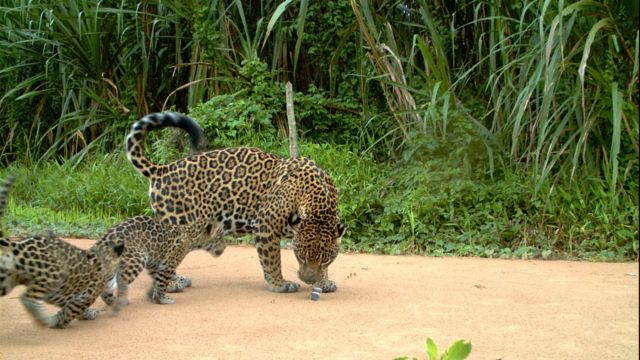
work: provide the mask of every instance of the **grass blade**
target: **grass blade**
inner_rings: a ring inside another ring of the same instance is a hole
[[[620,149],[622,108],[622,102],[617,83],[613,82],[611,86],[612,118],[612,136],[610,154],[611,168],[611,172],[609,188],[613,196],[615,194],[617,186],[618,172],[618,157]]]

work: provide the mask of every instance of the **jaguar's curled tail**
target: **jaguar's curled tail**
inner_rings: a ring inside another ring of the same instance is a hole
[[[3,218],[7,206],[8,200],[8,192],[14,180],[14,176],[10,175],[5,180],[0,187],[0,224]],[[3,237],[4,235],[2,231],[2,227],[0,225],[0,237]]]
[[[174,127],[184,129],[190,136],[192,149],[196,149],[200,143],[203,131],[197,123],[189,117],[184,115],[172,112],[164,112],[150,114],[143,117],[133,124],[126,140],[126,151],[128,159],[132,163],[136,170],[146,177],[150,177],[157,172],[157,165],[152,163],[144,154],[143,147],[143,142],[147,133],[153,130],[168,127]]]

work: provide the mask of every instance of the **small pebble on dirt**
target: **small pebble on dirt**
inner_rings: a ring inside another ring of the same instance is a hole
[[[314,287],[310,295],[310,299],[314,301],[315,301],[319,300],[320,296],[320,294],[322,291],[322,289],[320,288]]]

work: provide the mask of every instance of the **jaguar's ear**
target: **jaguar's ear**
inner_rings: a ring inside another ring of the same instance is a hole
[[[298,214],[294,212],[290,212],[288,218],[288,224],[291,226],[297,225],[301,220],[302,219]]]
[[[338,234],[338,238],[340,238],[345,234],[346,230],[348,227],[348,225],[342,223],[338,223],[337,228]]]
[[[118,255],[116,256],[121,256],[125,248],[125,247],[124,243],[120,243],[122,244],[118,244],[113,247],[114,252]]]

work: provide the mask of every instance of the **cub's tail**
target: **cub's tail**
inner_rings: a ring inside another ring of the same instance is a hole
[[[190,117],[180,114],[172,112],[164,112],[146,115],[133,124],[126,140],[126,151],[128,159],[132,163],[136,170],[146,177],[149,177],[157,171],[157,165],[152,163],[144,154],[142,145],[146,134],[150,131],[157,129],[168,127],[176,127],[185,130],[190,136],[192,149],[196,149],[201,141],[203,132],[199,125]]]
[[[8,192],[15,178],[14,176],[10,175],[5,180],[0,187],[0,237],[4,236],[1,225],[1,221],[4,216],[8,201]]]

